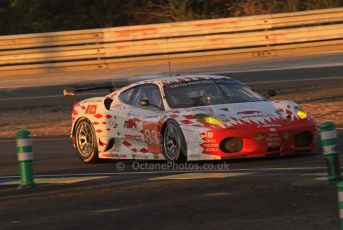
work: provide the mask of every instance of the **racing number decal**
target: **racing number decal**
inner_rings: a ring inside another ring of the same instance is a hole
[[[143,129],[142,131],[144,135],[144,138],[145,142],[147,145],[149,152],[158,154],[161,152],[160,147],[160,134],[158,130],[158,126],[157,124],[153,122],[149,122],[143,121]]]
[[[159,139],[157,135],[157,131],[152,129],[144,129],[144,136],[145,142],[149,145],[158,145],[159,143]]]

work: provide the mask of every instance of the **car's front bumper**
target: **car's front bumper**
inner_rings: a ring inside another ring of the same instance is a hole
[[[217,159],[220,157],[220,159],[246,157],[261,157],[271,155],[282,155],[307,152],[313,152],[316,147],[316,124],[313,122],[303,122],[298,124],[269,128],[253,128],[241,129],[230,128],[217,130],[213,130],[203,133],[203,141],[201,145],[204,154],[211,156]],[[221,141],[231,137],[242,138],[243,144],[241,151],[232,153],[224,152],[221,146]],[[262,140],[257,138],[256,135],[265,137]],[[299,140],[299,138],[306,139],[304,140]]]

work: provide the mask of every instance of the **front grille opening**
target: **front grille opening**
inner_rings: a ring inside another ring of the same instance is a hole
[[[303,132],[296,134],[295,139],[295,146],[298,147],[306,147],[310,145],[312,143],[313,137],[312,133],[308,131],[304,131],[306,132]]]
[[[228,138],[227,138],[221,141],[220,146],[220,148],[223,152],[228,153],[233,153],[240,152],[242,150],[243,146],[243,142],[242,138],[232,137]]]

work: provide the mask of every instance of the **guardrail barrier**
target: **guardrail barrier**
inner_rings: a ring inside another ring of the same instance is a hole
[[[241,17],[158,24],[110,28],[21,35],[0,36],[0,70],[2,75],[35,74],[39,73],[82,70],[91,70],[109,68],[115,68],[119,66],[138,66],[150,63],[165,63],[169,58],[173,61],[182,60],[204,60],[215,57],[228,59],[233,61],[257,59],[265,57],[289,55],[343,49],[343,8],[334,8],[332,9]]]

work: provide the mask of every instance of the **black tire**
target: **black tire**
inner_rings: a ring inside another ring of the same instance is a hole
[[[76,148],[78,152],[78,154],[81,160],[85,163],[90,163],[88,164],[96,163],[98,160],[98,153],[97,142],[95,132],[93,126],[90,122],[90,121],[86,119],[82,119],[77,123],[75,131]]]
[[[187,152],[185,139],[181,129],[175,120],[168,120],[165,125],[163,130],[162,137],[162,146],[163,154],[165,157],[167,161],[180,162],[185,161]]]

